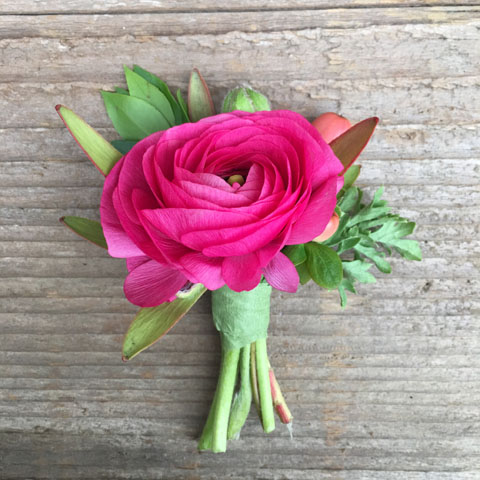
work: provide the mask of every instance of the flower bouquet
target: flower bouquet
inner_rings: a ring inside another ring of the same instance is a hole
[[[60,220],[81,236],[107,250],[112,257],[125,258],[128,272],[123,288],[127,299],[141,308],[126,333],[122,359],[129,360],[167,333],[207,290],[211,290],[213,322],[220,335],[222,350],[219,380],[198,449],[225,452],[228,439],[237,438],[254,402],[265,433],[275,429],[274,411],[285,425],[293,421],[267,355],[267,336],[272,288],[292,293],[311,280],[327,290],[338,289],[342,307],[347,303],[346,291],[355,293],[355,284],[376,282],[371,267],[388,274],[392,268],[386,258],[394,250],[408,260],[421,260],[418,242],[403,238],[413,232],[415,224],[391,212],[379,189],[370,201],[364,201],[362,190],[354,185],[361,167],[352,165],[369,140],[379,120],[373,117],[351,126],[348,120],[330,112],[319,117],[312,124],[299,114],[288,110],[271,110],[268,99],[248,87],[235,88],[226,96],[221,113],[217,115],[206,83],[196,68],[191,74],[186,102],[179,91],[174,97],[162,79],[139,67],[125,68],[127,89],[116,87],[114,92],[102,92],[106,110],[121,139],[109,142],[68,108],[60,105],[55,107],[72,135],[105,178],[100,207],[101,222],[67,215]]]

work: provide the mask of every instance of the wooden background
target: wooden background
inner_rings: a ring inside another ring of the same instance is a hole
[[[171,1],[0,0],[0,479],[111,478],[179,479],[480,480],[480,324],[479,320],[480,94],[480,1],[356,0]],[[79,239],[57,222],[64,213],[97,218],[102,179],[72,140],[53,109],[58,102],[71,107],[108,137],[114,137],[97,90],[123,83],[123,64],[138,63],[185,91],[189,70],[197,65],[212,88],[217,106],[228,89],[245,82],[267,94],[276,108],[290,108],[312,118],[325,111],[336,111],[355,121],[377,114],[382,119],[376,135],[362,156],[361,184],[370,189],[385,183],[386,196],[399,211],[419,223],[415,237],[421,242],[425,259],[421,264],[394,259],[394,273],[350,296],[347,310],[340,310],[337,296],[308,285],[295,295],[275,293],[269,343],[271,358],[295,417],[293,441],[281,424],[270,437],[264,436],[253,411],[239,441],[230,443],[227,455],[197,454],[196,441],[208,410],[217,377],[220,344],[211,323],[207,297],[164,340],[128,364],[121,363],[121,340],[135,310],[123,297],[124,262]]]

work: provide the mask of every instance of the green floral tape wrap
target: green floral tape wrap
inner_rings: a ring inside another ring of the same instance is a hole
[[[270,316],[270,300],[272,287],[266,283],[261,282],[255,289],[250,291],[234,292],[226,286],[212,292],[212,310],[214,325],[221,334],[222,344],[222,348],[226,351],[243,347],[257,340],[266,338]]]

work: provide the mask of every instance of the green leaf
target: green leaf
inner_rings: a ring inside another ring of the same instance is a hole
[[[326,245],[331,246],[335,245],[340,242],[343,238],[343,233],[350,218],[347,214],[341,212],[339,216],[339,224],[335,233],[328,239],[324,242],[322,242]]]
[[[101,224],[99,222],[80,217],[72,216],[65,216],[59,219],[64,224],[80,236],[101,247],[107,249],[107,244],[103,232]]]
[[[384,190],[382,187],[377,190],[371,203],[361,208],[356,215],[352,217],[348,224],[349,227],[359,224],[362,222],[376,218],[387,214],[390,210],[390,208],[385,200],[380,200]]]
[[[371,137],[379,120],[377,117],[372,117],[359,122],[334,140],[329,144],[334,153],[346,169],[344,171],[349,169],[349,168],[364,149]]]
[[[169,101],[165,95],[159,90],[159,88],[151,84],[140,75],[129,69],[128,67],[124,66],[124,70],[127,84],[131,96],[143,99],[156,108],[163,116],[171,128],[175,123],[175,117]]]
[[[116,163],[123,155],[81,118],[68,108],[62,105],[57,105],[56,109],[62,120],[67,128],[78,144],[98,169],[106,176]]]
[[[126,89],[119,87],[114,87],[115,92],[121,94],[125,95],[129,95],[128,89],[127,91]]]
[[[345,193],[354,183],[358,177],[360,173],[361,167],[360,165],[352,165],[345,173],[343,176],[344,178],[344,184],[342,188],[337,195],[337,199],[341,199]]]
[[[343,261],[342,263],[343,269],[346,275],[350,280],[357,281],[361,283],[375,283],[376,281],[375,277],[367,271],[374,265],[363,260],[354,260],[352,261]]]
[[[399,222],[396,218],[391,218],[383,224],[381,228],[371,234],[370,237],[373,240],[395,249],[406,259],[419,261],[422,259],[422,255],[420,247],[417,241],[405,239],[401,238],[414,232],[415,222]]]
[[[109,116],[117,132],[126,140],[140,140],[158,131],[168,129],[170,126],[163,115],[154,107],[144,100],[138,98],[115,93],[102,91],[101,93]]]
[[[180,106],[177,102],[175,98],[170,91],[168,85],[157,76],[138,66],[134,64],[133,71],[144,78],[148,82],[158,88],[165,96],[169,102],[172,110],[174,114],[175,121],[175,125],[179,125],[183,123],[188,122],[188,117],[185,117],[182,110]]]
[[[114,147],[124,155],[130,151],[137,142],[136,141],[124,140],[113,140],[111,143]]]
[[[339,255],[347,250],[348,250],[355,247],[360,241],[360,237],[351,237],[343,240],[339,243],[337,248],[337,252]]]
[[[359,253],[372,260],[380,271],[384,273],[391,273],[391,266],[389,262],[385,260],[385,253],[375,249],[374,246],[368,245],[363,241],[354,245],[354,250]]]
[[[176,93],[176,94],[178,101],[178,105],[180,106],[182,113],[186,120],[186,122],[190,122],[190,120],[188,112],[188,107],[181,93],[180,89],[178,89]]]
[[[361,199],[361,190],[353,186],[346,190],[346,191],[339,202],[338,205],[343,212],[350,212]],[[360,196],[360,200],[359,199]]]
[[[288,245],[282,249],[282,253],[286,255],[292,262],[296,266],[306,261],[306,257],[305,248],[303,244],[297,245]]]
[[[301,285],[305,285],[307,283],[311,280],[311,276],[308,270],[306,263],[305,262],[295,266],[297,270],[299,277],[300,283]]]
[[[307,256],[306,264],[309,272],[313,280],[319,285],[325,288],[330,289],[336,288],[341,282],[343,275],[342,263],[337,253],[329,247],[323,244],[318,244],[314,242],[305,244],[305,249]]]
[[[205,81],[200,73],[197,69],[193,69],[190,78],[188,90],[188,114],[192,122],[195,122],[203,118],[210,116],[215,115],[215,110],[210,93]]]
[[[206,288],[200,284],[195,284],[187,294],[170,302],[166,302],[156,307],[142,308],[138,313],[129,328],[124,339],[123,350],[123,360],[129,360],[164,336],[190,309],[205,292]]]

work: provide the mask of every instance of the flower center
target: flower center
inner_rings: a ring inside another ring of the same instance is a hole
[[[232,187],[236,187],[237,188],[241,186],[245,183],[245,180],[243,176],[238,174],[234,174],[236,175],[231,175],[227,180],[227,181]],[[238,186],[236,185],[237,183],[238,185]]]

